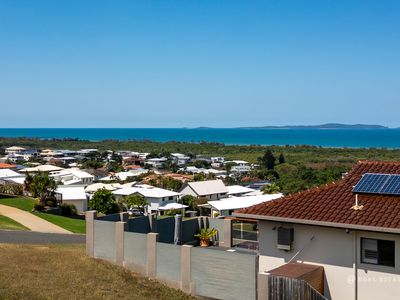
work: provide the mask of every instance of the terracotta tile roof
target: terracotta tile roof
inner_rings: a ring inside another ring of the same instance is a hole
[[[327,222],[327,227],[331,223],[346,225],[347,224],[361,226],[378,227],[396,229],[400,229],[400,196],[386,195],[360,194],[358,196],[359,205],[363,205],[362,210],[353,210],[352,207],[355,203],[355,195],[352,191],[353,187],[360,179],[363,174],[370,173],[400,174],[400,162],[387,162],[359,161],[352,169],[340,182],[327,185],[298,193],[247,208],[235,211],[235,215],[242,217],[246,217],[275,220],[280,218],[302,220],[302,223],[323,223]]]
[[[0,169],[10,168],[14,168],[17,166],[14,164],[0,163]]]

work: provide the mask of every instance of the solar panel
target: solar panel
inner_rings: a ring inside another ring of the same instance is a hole
[[[379,194],[396,195],[400,195],[400,174],[383,174],[367,173],[363,175],[363,176],[353,189],[353,193],[366,193]]]

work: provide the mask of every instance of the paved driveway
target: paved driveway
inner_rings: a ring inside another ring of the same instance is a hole
[[[79,234],[65,234],[45,233],[26,231],[16,231],[0,230],[0,243],[37,244],[81,244],[85,243],[85,235]]]
[[[20,209],[4,205],[0,205],[0,215],[3,215],[12,219],[28,228],[32,231],[39,232],[49,233],[72,234],[71,232],[58,226],[47,221],[29,212],[21,210]]]

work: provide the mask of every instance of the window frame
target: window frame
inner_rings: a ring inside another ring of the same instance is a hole
[[[374,238],[365,237],[361,237],[360,240],[360,263],[365,264],[378,266],[395,268],[396,262],[396,244],[394,240],[390,240]],[[367,262],[363,261],[363,253],[365,249],[364,250],[363,243],[364,245],[363,240],[372,240],[377,241],[377,263]],[[393,244],[393,264],[391,265],[382,263],[380,258],[381,254],[380,246],[379,245],[380,241],[387,242],[389,242]]]

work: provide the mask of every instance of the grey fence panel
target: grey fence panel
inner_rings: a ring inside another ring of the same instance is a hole
[[[115,235],[116,229],[116,223],[107,221],[94,220],[94,256],[98,258],[103,258],[108,260],[115,261],[116,257]]]
[[[181,247],[177,245],[161,243],[157,243],[157,268],[156,277],[160,279],[168,282],[177,284],[180,282],[181,272]]]
[[[147,235],[145,234],[130,232],[124,232],[124,259],[125,263],[126,263],[139,271],[144,273],[146,271],[147,259]]]
[[[209,218],[208,223],[209,221],[209,228],[215,228],[217,231],[218,232],[216,238],[215,236],[215,241],[221,241],[223,240],[224,230],[224,221],[223,219]]]
[[[97,217],[97,220],[105,221],[109,221],[116,222],[120,221],[120,214],[118,213],[114,214],[111,214],[103,216]]]
[[[174,242],[174,238],[175,222],[174,217],[167,217],[169,218],[159,219],[157,221],[157,232],[159,233],[159,237],[158,241],[164,243],[172,243]]]
[[[149,219],[147,216],[142,216],[140,217],[139,217],[128,219],[127,226],[127,231],[132,232],[134,232],[146,234],[150,232],[151,232],[150,224]]]
[[[199,233],[199,222],[197,218],[192,219],[184,220],[182,223],[182,242],[183,244],[192,242],[197,240],[198,239],[193,236],[198,233]]]
[[[195,247],[192,250],[191,260],[192,274],[192,280],[195,286],[196,294],[201,296],[219,299],[229,299],[233,300],[240,299],[256,299],[256,266],[257,256],[249,254],[235,253],[225,251]]]

